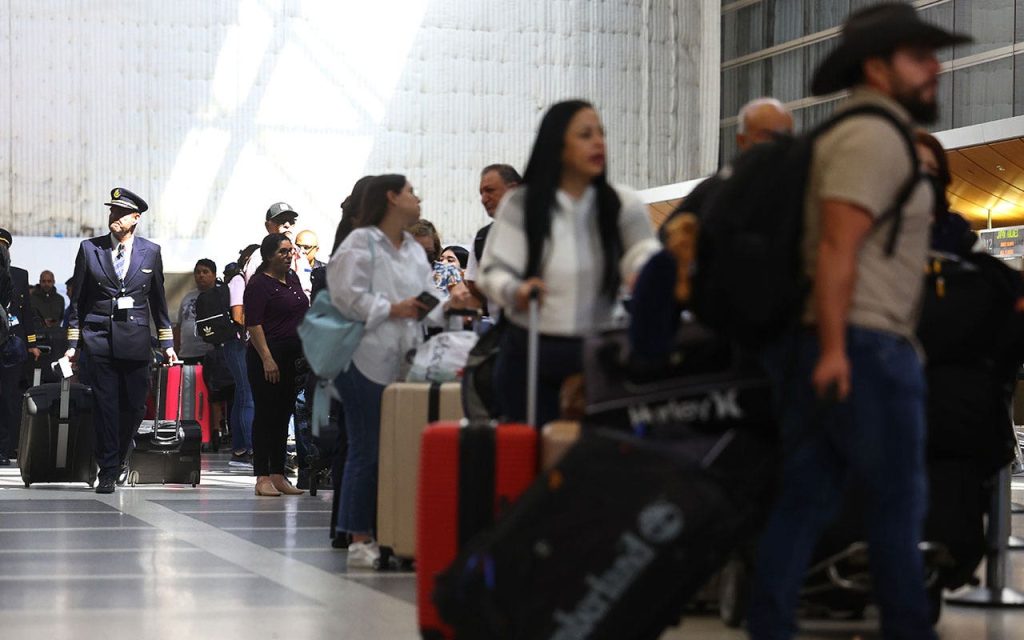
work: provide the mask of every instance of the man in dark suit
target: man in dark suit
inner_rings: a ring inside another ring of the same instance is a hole
[[[96,458],[100,471],[96,493],[113,493],[117,482],[123,483],[132,439],[144,415],[148,381],[147,369],[151,356],[150,316],[155,320],[160,345],[171,362],[177,359],[173,346],[173,335],[165,297],[162,259],[159,245],[135,235],[136,224],[149,205],[141,198],[125,188],[114,188],[111,193],[109,220],[110,234],[83,241],[78,252],[72,281],[67,356],[73,359],[80,344],[87,357],[87,377],[94,390],[94,418],[96,433]]]
[[[23,269],[11,266],[10,271],[12,293],[10,302],[7,308],[11,327],[11,336],[17,336],[21,343],[11,346],[12,352],[7,356],[18,361],[0,362],[0,466],[10,466],[10,457],[18,446],[22,392],[20,385],[22,364],[29,353],[37,360],[41,354],[36,345],[34,318],[30,303],[28,273]],[[8,230],[0,228],[0,242],[10,248],[13,242],[12,236]],[[12,353],[15,348],[20,353]]]

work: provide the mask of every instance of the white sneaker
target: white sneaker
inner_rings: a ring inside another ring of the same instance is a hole
[[[353,543],[348,546],[347,561],[347,566],[351,568],[374,568],[376,562],[380,556],[380,552],[377,542],[373,541],[367,542],[357,542]]]

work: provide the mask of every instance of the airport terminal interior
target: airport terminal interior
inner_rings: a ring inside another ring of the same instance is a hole
[[[326,262],[345,198],[362,175],[397,173],[407,176],[444,243],[472,251],[476,231],[489,222],[479,192],[482,167],[505,162],[523,171],[541,115],[555,102],[576,97],[592,101],[606,129],[609,181],[634,187],[657,227],[696,186],[736,156],[740,108],[757,97],[777,98],[803,132],[828,119],[847,94],[811,95],[813,71],[840,40],[844,19],[876,0],[382,0],[370,3],[305,0],[140,0],[136,1],[0,0],[0,85],[0,215],[13,265],[26,269],[33,286],[49,271],[58,296],[66,296],[81,239],[107,234],[107,204],[121,186],[148,200],[138,234],[160,244],[171,321],[194,284],[192,267],[203,257],[222,267],[264,236],[271,203],[289,203],[296,230],[316,233]],[[419,637],[415,564],[398,560],[377,568],[350,567],[345,544],[331,544],[331,482],[312,495],[260,497],[252,468],[234,464],[230,438],[203,444],[198,484],[130,482],[105,495],[82,483],[25,483],[16,458],[0,469],[0,635],[10,638],[294,638],[410,640]],[[975,40],[939,51],[938,119],[930,130],[945,149],[951,177],[945,196],[979,237],[977,248],[1024,272],[1024,0],[913,0],[919,17],[946,30],[971,34]],[[945,640],[1024,640],[1024,468],[1019,442],[1015,462],[1000,478],[987,516],[990,549],[969,586],[945,594],[936,632]],[[745,599],[718,574],[662,636],[663,640],[730,640],[748,637],[734,611]],[[799,639],[881,639],[878,610],[867,598],[852,610],[801,607]],[[66,336],[59,323],[37,334],[56,348]],[[1017,396],[1014,411],[1017,435],[1024,437],[1024,395]],[[33,385],[30,361],[17,393]],[[964,604],[974,596],[989,605]]]

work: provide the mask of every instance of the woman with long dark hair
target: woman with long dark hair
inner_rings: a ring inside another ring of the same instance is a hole
[[[347,561],[349,566],[370,567],[380,555],[374,536],[376,517],[380,415],[384,387],[399,378],[403,356],[422,341],[421,321],[429,318],[435,324],[441,324],[443,304],[437,304],[432,312],[417,298],[423,293],[435,296],[431,268],[423,248],[406,229],[420,217],[420,201],[403,175],[380,175],[367,183],[358,226],[342,243],[328,264],[328,289],[333,303],[345,317],[365,323],[365,331],[348,368],[334,381],[342,399],[348,443],[337,529],[351,535]]]
[[[284,476],[288,425],[296,400],[296,361],[302,354],[297,328],[310,305],[298,277],[292,269],[292,243],[286,235],[277,233],[266,236],[260,245],[261,265],[246,286],[244,297],[244,317],[250,337],[250,345],[246,355],[248,375],[255,405],[253,424],[253,467],[257,480],[255,491],[257,496],[297,495],[304,493],[293,486]]]
[[[517,422],[526,419],[526,350],[529,292],[537,290],[540,296],[540,358],[537,426],[558,418],[558,390],[568,376],[582,371],[582,337],[608,327],[621,285],[630,280],[651,254],[659,249],[644,205],[633,191],[609,184],[606,175],[606,151],[603,125],[591,103],[575,100],[552,105],[542,120],[521,185],[506,195],[496,214],[481,265],[481,274],[477,286],[502,308],[509,324],[495,368],[495,388],[500,389],[499,405],[506,417]]]

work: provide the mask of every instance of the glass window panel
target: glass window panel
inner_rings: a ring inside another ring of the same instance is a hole
[[[1013,58],[1014,68],[1014,115],[1024,115],[1024,56],[1020,55]]]
[[[1014,36],[1014,0],[985,0],[981,2],[973,0],[954,0],[954,27],[956,31],[969,34],[974,37],[974,42],[955,47],[955,57],[960,58],[1012,44]]]
[[[953,118],[952,127],[957,128],[996,120],[1013,116],[1013,59],[1007,58],[960,70],[953,72]]]
[[[805,47],[801,50],[805,58],[806,78],[803,88],[804,96],[810,95],[810,83],[816,70],[827,56],[839,43],[838,36],[828,40],[812,44]]]
[[[769,84],[768,95],[784,102],[794,101],[804,97],[807,87],[804,77],[804,60],[803,52],[798,49],[775,56],[766,61],[770,79]]]
[[[771,0],[768,4],[768,13],[771,29],[770,33],[772,42],[772,46],[794,40],[806,35],[804,31],[804,0]]]
[[[934,131],[944,131],[953,128],[953,111],[954,107],[953,98],[953,73],[944,73],[939,76],[939,84],[937,92],[937,100],[939,107],[939,116],[937,122],[933,125],[929,126],[929,130]]]
[[[731,11],[722,15],[721,21],[722,61],[727,61],[738,57],[738,29],[736,12]]]
[[[730,160],[736,156],[737,150],[735,138],[737,129],[736,125],[732,125],[721,129],[719,163],[719,167],[723,166]]]
[[[766,31],[764,21],[765,8],[762,3],[736,10],[736,44],[735,57],[743,56],[766,48]]]
[[[1017,19],[1015,21],[1015,42],[1021,42],[1024,38],[1024,0],[1016,0],[1015,7],[1015,15]]]
[[[806,14],[806,30],[808,34],[839,26],[845,19],[850,11],[850,0],[817,0],[809,3],[808,10]]]
[[[834,113],[836,106],[842,102],[833,100],[828,102],[812,106],[799,110],[801,117],[801,131],[808,131],[829,118]]]
[[[729,117],[737,111],[740,105],[739,90],[739,76],[743,67],[728,69],[722,72],[721,77],[720,117],[723,118]]]
[[[768,63],[763,60],[724,71],[722,75],[722,110],[721,117],[726,118],[734,116],[743,104],[754,98],[765,95],[765,68]]]
[[[953,2],[949,2],[942,4],[933,6],[925,9],[919,12],[923,20],[951,31],[955,29],[954,24],[954,6]],[[937,52],[940,62],[945,62],[953,58],[954,51],[954,47],[947,47]]]

